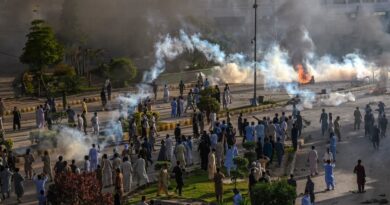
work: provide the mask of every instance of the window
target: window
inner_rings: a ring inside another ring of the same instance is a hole
[[[377,0],[377,4],[378,3],[388,2],[388,0]]]
[[[376,1],[374,0],[363,0],[363,3],[374,3]]]
[[[346,0],[333,0],[333,3],[336,4],[346,4]]]

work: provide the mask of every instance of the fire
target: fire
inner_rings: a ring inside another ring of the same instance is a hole
[[[310,74],[306,72],[302,64],[297,64],[296,67],[296,69],[298,73],[298,82],[301,84],[308,84],[310,83],[312,78]]]

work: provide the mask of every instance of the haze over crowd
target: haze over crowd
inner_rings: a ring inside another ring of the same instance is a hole
[[[156,1],[116,0],[112,1],[98,0],[61,0],[57,1],[43,0],[0,0],[0,63],[0,69],[6,71],[19,71],[25,67],[18,63],[18,57],[22,50],[31,20],[35,18],[45,19],[55,30],[58,36],[65,45],[81,45],[95,49],[104,48],[107,58],[118,56],[126,56],[136,59],[145,58],[152,62],[154,43],[168,33],[174,36],[179,34],[180,28],[189,33],[201,33],[203,37],[219,43],[226,50],[230,52],[241,52],[248,54],[252,51],[251,39],[253,35],[253,17],[252,0],[239,1],[231,0],[172,0]],[[369,60],[381,65],[387,65],[386,59],[390,42],[387,22],[383,17],[372,15],[373,11],[367,9],[357,8],[357,15],[349,15],[330,9],[318,1],[306,0],[280,0],[273,4],[269,0],[259,1],[259,28],[258,37],[259,51],[266,52],[275,42],[288,51],[291,58],[304,58],[308,55],[330,55],[340,59],[347,54],[357,52],[365,56]],[[306,30],[312,41],[303,38]]]

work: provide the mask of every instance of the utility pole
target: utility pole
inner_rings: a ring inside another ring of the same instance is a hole
[[[254,36],[253,40],[254,46],[254,93],[253,97],[252,106],[257,106],[257,96],[256,92],[257,88],[257,70],[256,66],[257,58],[256,54],[257,50],[257,6],[258,8],[257,0],[254,0],[254,4],[253,7],[255,11],[254,29]]]

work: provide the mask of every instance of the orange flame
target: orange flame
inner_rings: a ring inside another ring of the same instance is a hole
[[[298,73],[298,82],[301,84],[306,84],[310,83],[311,79],[311,75],[308,73],[306,73],[305,69],[304,69],[302,64],[297,64],[296,67],[296,69]]]

